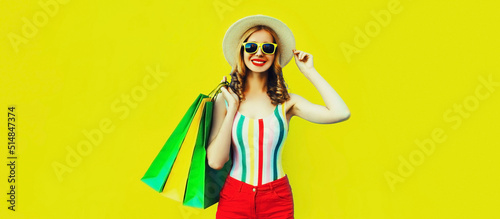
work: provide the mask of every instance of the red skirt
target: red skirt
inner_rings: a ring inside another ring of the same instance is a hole
[[[228,176],[224,185],[220,193],[220,198],[217,210],[216,217],[218,219],[258,219],[262,218],[269,219],[285,219],[294,218],[294,208],[292,192],[287,176],[285,175],[284,177],[259,186],[255,186],[242,182],[230,176]]]

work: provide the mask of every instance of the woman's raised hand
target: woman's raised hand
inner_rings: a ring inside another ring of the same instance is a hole
[[[239,104],[239,98],[237,94],[232,91],[232,89],[227,89],[226,87],[222,87],[221,90],[222,93],[224,98],[227,102],[228,106],[228,111],[231,110],[235,110],[232,112],[236,112],[238,110]],[[227,81],[227,80],[226,76],[224,76],[221,82],[223,82]]]
[[[294,54],[295,62],[297,65],[300,71],[303,73],[309,70],[314,69],[313,62],[313,56],[310,54],[303,51],[292,49],[294,50],[292,50]]]

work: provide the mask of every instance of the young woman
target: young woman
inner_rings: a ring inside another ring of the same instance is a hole
[[[313,66],[313,56],[303,51],[295,50],[295,41],[292,33],[286,25],[277,19],[262,15],[254,15],[242,19],[233,24],[226,33],[223,43],[223,48],[226,59],[232,67],[230,89],[222,88],[214,107],[212,127],[207,152],[209,167],[220,170],[229,159],[231,146],[232,147],[233,165],[220,194],[220,199],[217,211],[217,218],[294,218],[293,197],[288,179],[282,168],[281,157],[283,147],[287,134],[289,121],[295,115],[311,122],[324,124],[344,121],[350,117],[350,111],[342,99]],[[281,69],[290,61],[293,56],[300,71],[315,87],[322,97],[325,105],[316,105],[296,94],[288,93]]]

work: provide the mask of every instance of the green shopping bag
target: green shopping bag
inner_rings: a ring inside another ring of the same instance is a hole
[[[205,95],[200,94],[189,108],[184,116],[173,132],[168,139],[144,175],[141,180],[149,186],[158,192],[162,192],[166,181],[169,174],[182,144],[196,112]]]
[[[226,82],[222,82],[208,95],[200,94],[188,110],[153,162],[144,176],[141,180],[163,195],[178,201],[183,201],[184,205],[201,208],[206,208],[216,203],[219,199],[219,193],[229,172],[232,163],[228,161],[222,170],[215,170],[209,167],[206,158],[206,149],[210,132],[214,99],[219,92],[221,87],[229,84]],[[183,152],[182,159],[176,162],[180,152]],[[201,117],[194,118],[201,110],[203,113]],[[186,163],[186,155],[190,156],[190,163]],[[190,136],[186,136],[192,128]],[[169,178],[170,173],[174,174]],[[176,173],[172,173],[173,168]],[[186,169],[186,173],[181,170]]]
[[[219,193],[223,186],[232,164],[231,160],[226,163],[223,168],[219,170],[215,170],[209,167],[206,155],[206,149],[208,146],[208,142],[211,128],[214,99],[220,88],[220,86],[210,93],[211,101],[205,104],[205,111],[200,124],[200,133],[199,137],[203,138],[201,144],[197,144],[194,149],[193,156],[191,163],[183,204],[188,206],[205,209],[218,202],[219,198]]]
[[[203,98],[191,122],[190,126],[178,153],[175,159],[175,161],[166,180],[165,185],[161,194],[164,196],[179,202],[183,201],[185,193],[186,184],[188,177],[190,167],[195,146],[203,143],[203,139],[200,137],[202,132],[200,129],[202,123],[202,119],[204,112],[205,104],[211,100],[211,98]]]

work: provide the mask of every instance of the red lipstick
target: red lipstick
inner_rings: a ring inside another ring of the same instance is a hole
[[[254,64],[256,66],[263,66],[267,61],[260,59],[253,59],[251,60],[252,64]]]

